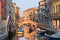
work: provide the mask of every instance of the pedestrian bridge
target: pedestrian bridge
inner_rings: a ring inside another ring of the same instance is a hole
[[[31,20],[23,20],[19,22],[18,23],[19,28],[21,25],[30,23],[30,24],[35,26],[36,28],[37,26],[37,22],[35,22]]]

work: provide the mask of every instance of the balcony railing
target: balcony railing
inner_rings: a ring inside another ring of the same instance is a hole
[[[53,0],[53,3],[59,2],[60,0]]]
[[[56,18],[59,19],[60,17],[60,13],[54,13],[56,14],[52,14],[52,18]]]
[[[51,18],[51,14],[45,14],[46,19],[47,18]]]

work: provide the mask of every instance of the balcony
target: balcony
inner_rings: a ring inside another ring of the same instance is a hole
[[[53,0],[53,3],[59,2],[60,0]]]
[[[60,13],[54,13],[56,14],[52,14],[52,18],[55,19],[60,19]]]
[[[45,14],[45,18],[51,18],[51,14],[49,13],[47,14]]]

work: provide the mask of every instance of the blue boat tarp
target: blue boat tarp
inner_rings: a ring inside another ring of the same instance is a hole
[[[60,38],[60,32],[58,32],[53,35],[50,37]]]
[[[60,40],[60,38],[50,37],[51,36],[47,36],[46,35],[45,40]]]
[[[23,32],[23,30],[19,29],[18,32]]]
[[[38,36],[41,37],[45,35],[45,30],[41,30],[38,32]]]
[[[58,32],[57,32],[54,34],[50,36],[48,36],[46,35],[45,39],[48,40],[60,40],[60,31]]]

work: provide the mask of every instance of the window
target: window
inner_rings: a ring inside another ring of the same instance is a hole
[[[40,5],[45,5],[45,1],[41,2],[40,1]]]
[[[53,5],[53,13],[55,13],[55,7]]]
[[[59,14],[60,12],[60,5],[58,5],[59,9]]]
[[[1,9],[3,10],[2,16],[2,20],[6,20],[6,13],[5,8]]]
[[[29,28],[29,33],[33,32],[32,28],[33,27]]]
[[[56,30],[57,24],[57,20],[52,20],[52,25],[54,30]]]
[[[54,2],[58,2],[60,0],[54,0]]]
[[[59,30],[60,28],[60,19],[59,21]]]
[[[1,0],[4,2],[6,2],[6,0]]]
[[[30,12],[30,20],[32,20],[32,12]]]
[[[58,12],[57,5],[56,6],[56,14]]]

